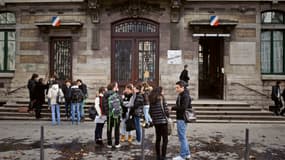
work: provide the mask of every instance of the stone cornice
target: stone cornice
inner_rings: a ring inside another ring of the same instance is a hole
[[[0,4],[15,3],[52,3],[67,2],[84,2],[84,0],[0,0]]]

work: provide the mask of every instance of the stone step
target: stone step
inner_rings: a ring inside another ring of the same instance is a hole
[[[266,115],[268,116],[256,115],[197,115],[197,119],[202,120],[255,120],[272,121],[270,120],[276,121],[281,120],[285,120],[285,117],[277,116],[275,116],[271,115],[273,116]]]
[[[285,119],[281,120],[269,120],[271,121],[265,120],[233,120],[235,119],[227,120],[219,120],[213,119],[215,120],[207,119],[197,119],[195,123],[228,123],[251,124],[285,124]],[[39,120],[35,119],[33,116],[29,117],[25,117],[9,116],[0,116],[0,120],[20,120],[37,121],[51,121],[51,118],[49,117],[44,117]],[[91,119],[87,118],[85,119],[85,123],[94,123]],[[71,121],[62,116],[61,121]],[[173,120],[174,124],[176,121],[174,118]],[[191,126],[191,124],[188,125]]]

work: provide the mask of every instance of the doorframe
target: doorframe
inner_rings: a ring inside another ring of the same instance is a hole
[[[115,40],[125,39],[129,39],[133,41],[135,43],[132,47],[133,54],[136,60],[132,60],[132,67],[137,63],[139,58],[138,55],[139,55],[138,50],[138,41],[141,40],[154,40],[158,43],[156,45],[156,49],[155,58],[156,56],[155,63],[155,85],[159,85],[159,49],[159,32],[160,34],[159,27],[159,23],[156,22],[148,19],[142,18],[126,18],[128,19],[123,19],[116,21],[111,24],[111,75],[111,82],[116,81],[115,78],[115,50],[114,51],[115,44]],[[131,21],[135,21],[146,22],[150,24],[155,25],[157,29],[156,32],[148,33],[150,32],[135,32],[137,33],[131,32],[115,32],[115,26],[122,23],[126,22],[130,22]],[[136,72],[132,76],[140,77],[137,75],[139,75],[138,71],[132,70],[132,72]],[[136,80],[133,80],[134,78],[132,78],[132,81],[134,81],[129,83],[136,83]]]
[[[219,90],[217,94],[215,95],[219,96],[219,98],[215,98],[213,97],[208,99],[214,99],[221,100],[225,99],[225,95],[226,95],[225,91],[226,87],[225,83],[226,79],[225,68],[225,51],[226,43],[225,45],[226,39],[226,38],[216,36],[218,37],[200,37],[196,40],[198,40],[198,49],[201,41],[207,41],[207,39],[212,40],[214,39],[219,40],[219,57],[216,58],[219,58],[220,65],[219,70],[221,76],[222,74],[222,81],[221,83],[219,79],[219,84],[218,88]],[[199,49],[198,50],[198,99],[201,99],[200,94],[200,90],[199,86],[200,82],[199,76],[200,77],[199,73],[200,68],[199,63]],[[217,73],[214,75],[217,76]]]
[[[73,38],[70,36],[50,36],[49,39],[49,75],[52,76],[55,74],[51,72],[53,72],[56,70],[52,67],[54,66],[54,61],[50,59],[55,55],[52,43],[53,43],[53,40],[57,39],[61,40],[59,39],[69,39],[71,47],[70,45],[70,57],[69,57],[71,64],[70,69],[71,67],[70,74],[70,79],[72,82],[73,76],[73,60],[72,62],[73,58]],[[52,69],[53,68],[53,71]]]

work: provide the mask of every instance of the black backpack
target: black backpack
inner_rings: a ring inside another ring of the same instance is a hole
[[[72,96],[72,101],[75,102],[82,102],[84,97],[83,98],[83,94],[81,90],[82,89],[77,88],[73,88],[72,90],[72,94],[71,98]]]

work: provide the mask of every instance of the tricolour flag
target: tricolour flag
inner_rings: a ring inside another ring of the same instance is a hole
[[[210,16],[210,25],[213,26],[218,26],[219,24],[218,16]]]
[[[58,27],[59,25],[60,27],[60,18],[57,16],[53,16],[52,19],[52,26]]]

